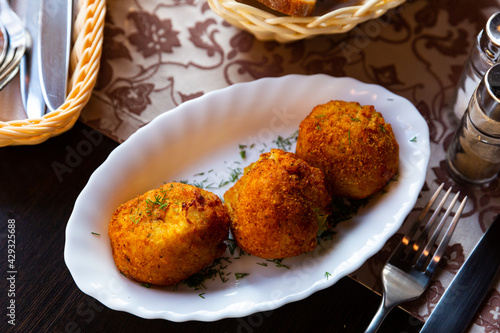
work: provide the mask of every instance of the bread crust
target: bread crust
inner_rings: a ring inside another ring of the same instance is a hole
[[[294,16],[311,16],[315,10],[316,1],[310,0],[257,0],[268,7],[272,9],[280,12],[287,15]]]

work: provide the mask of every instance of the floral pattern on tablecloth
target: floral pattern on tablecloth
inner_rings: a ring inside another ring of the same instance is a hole
[[[288,44],[258,41],[249,33],[236,29],[212,12],[204,0],[108,0],[108,7],[100,74],[91,100],[82,113],[81,120],[119,142],[126,140],[131,134],[161,113],[167,112],[182,103],[211,91],[236,83],[289,74],[313,74],[320,73],[336,76],[349,76],[364,82],[378,84],[413,102],[429,125],[432,155],[424,188],[415,209],[408,218],[415,218],[432,192],[442,182],[469,197],[467,206],[435,279],[425,295],[403,307],[423,320],[427,318],[450,282],[496,214],[500,214],[500,183],[498,179],[486,186],[474,188],[457,184],[448,174],[444,158],[446,150],[452,138],[457,121],[446,108],[472,44],[490,15],[498,9],[500,2],[496,0],[460,1],[442,0],[409,1],[376,20],[369,21],[344,34],[317,37]],[[390,239],[385,247],[350,276],[380,292],[380,270],[405,229],[404,224],[401,231]],[[497,285],[490,293],[472,327],[472,331],[485,332],[500,332],[500,289]]]

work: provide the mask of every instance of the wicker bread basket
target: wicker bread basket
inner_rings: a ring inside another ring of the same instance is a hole
[[[37,144],[68,130],[72,127],[78,118],[82,109],[89,101],[98,73],[102,48],[106,6],[104,0],[80,0],[78,11],[73,31],[73,42],[70,61],[70,79],[68,83],[68,95],[64,104],[54,111],[49,113],[38,119],[29,119],[0,122],[0,147],[11,145],[28,145]]]
[[[283,43],[290,42],[322,34],[333,34],[347,32],[362,22],[379,17],[389,10],[402,4],[405,0],[367,0],[361,1],[356,5],[341,7],[320,16],[300,17],[282,16],[278,16],[268,11],[233,0],[207,0],[211,9],[231,24],[237,27],[248,31],[261,41],[269,41],[274,40]]]

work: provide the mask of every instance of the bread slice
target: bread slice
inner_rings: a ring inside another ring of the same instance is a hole
[[[280,12],[287,15],[294,16],[311,16],[315,10],[316,0],[257,0],[268,7],[272,9]]]

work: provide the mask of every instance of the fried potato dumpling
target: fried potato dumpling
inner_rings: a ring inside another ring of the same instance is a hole
[[[226,247],[224,240],[228,239],[229,227],[229,216],[220,198],[212,193],[194,186],[178,183],[168,183],[158,188],[147,192],[119,206],[111,218],[108,234],[111,242],[112,252],[117,268],[126,276],[139,282],[160,286],[174,285],[196,273],[221,256]]]
[[[327,217],[327,209],[330,199],[324,183],[324,176],[320,169],[311,167],[294,154],[273,148],[270,152],[261,154],[259,160],[246,167],[244,174],[223,196],[231,219],[231,231],[238,246],[248,253],[266,259],[277,259],[294,256],[313,250],[317,244],[317,236],[319,228],[323,228]]]
[[[399,163],[399,146],[393,133],[391,125],[386,123],[382,115],[371,106],[362,106],[357,102],[331,101],[327,103],[316,106],[312,111],[300,124],[296,151],[297,155],[311,165],[319,168],[324,172],[326,180],[332,195],[347,197],[353,199],[363,199],[381,190],[398,171]]]

